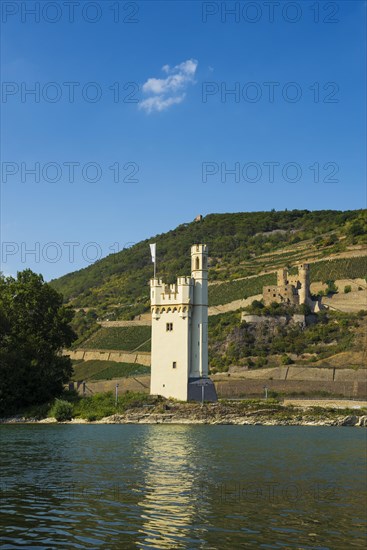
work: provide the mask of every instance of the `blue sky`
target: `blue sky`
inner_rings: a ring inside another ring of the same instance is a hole
[[[365,27],[365,2],[292,2],[275,2],[273,18],[266,2],[154,2],[81,2],[75,7],[74,22],[64,2],[42,13],[45,2],[40,2],[39,22],[27,11],[38,2],[2,2],[2,152],[1,207],[2,270],[9,275],[28,266],[49,279],[89,265],[92,259],[192,220],[199,213],[294,209],[351,209],[365,207]],[[38,181],[27,170],[36,168]],[[38,95],[25,94],[33,87]],[[74,102],[68,92],[74,87]],[[74,178],[69,177],[74,162]]]

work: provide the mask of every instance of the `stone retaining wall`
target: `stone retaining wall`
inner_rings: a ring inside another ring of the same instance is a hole
[[[231,378],[237,380],[245,379],[248,380],[261,380],[265,381],[269,380],[298,381],[305,381],[356,382],[367,382],[367,368],[353,369],[348,369],[308,367],[281,366],[273,368],[264,368],[239,372],[230,373]],[[221,381],[229,375],[219,373],[212,376],[213,380]]]
[[[114,327],[121,327],[142,326],[151,326],[151,318],[147,319],[148,318],[143,318],[139,320],[134,320],[126,321],[128,320],[108,321],[97,321],[100,326],[109,328]]]
[[[151,362],[151,354],[148,352],[136,352],[105,350],[82,350],[81,349],[74,351],[64,350],[63,355],[69,355],[72,360],[82,360],[86,361],[91,360],[106,360],[127,363],[134,363],[141,364],[145,366],[150,366]]]
[[[305,392],[307,393],[323,391],[333,395],[340,395],[351,398],[367,398],[367,383],[358,381],[350,382],[311,381],[281,380],[272,380],[266,382],[266,387],[270,390],[285,393],[298,393]],[[264,396],[264,381],[258,380],[229,380],[225,381],[215,381],[218,397],[223,397],[260,396]]]

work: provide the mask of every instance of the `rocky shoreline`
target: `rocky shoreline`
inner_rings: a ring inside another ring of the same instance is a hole
[[[176,404],[172,406],[154,407],[151,411],[143,407],[130,409],[121,414],[115,414],[98,419],[91,419],[75,418],[66,422],[57,422],[55,418],[49,418],[39,419],[16,416],[0,419],[0,423],[7,424],[50,424],[54,423],[63,424],[164,424],[181,425],[185,424],[198,425],[253,425],[276,426],[336,426],[367,427],[367,416],[366,411],[362,410],[357,414],[346,414],[337,409],[324,409],[318,408],[310,409],[291,407],[259,408],[253,411],[237,405],[206,404],[202,407],[196,404]]]

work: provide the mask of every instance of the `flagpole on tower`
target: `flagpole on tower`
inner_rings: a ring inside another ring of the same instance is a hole
[[[156,243],[154,243],[149,245],[151,253],[152,261],[154,264],[154,280],[156,277]]]

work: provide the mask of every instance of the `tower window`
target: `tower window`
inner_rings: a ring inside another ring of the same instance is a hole
[[[195,269],[198,270],[199,270],[200,266],[199,259],[199,257],[196,257],[196,262]]]
[[[173,323],[166,323],[166,331],[168,332],[173,330]]]
[[[175,369],[177,367],[177,363],[174,361],[172,364],[172,368]]]

